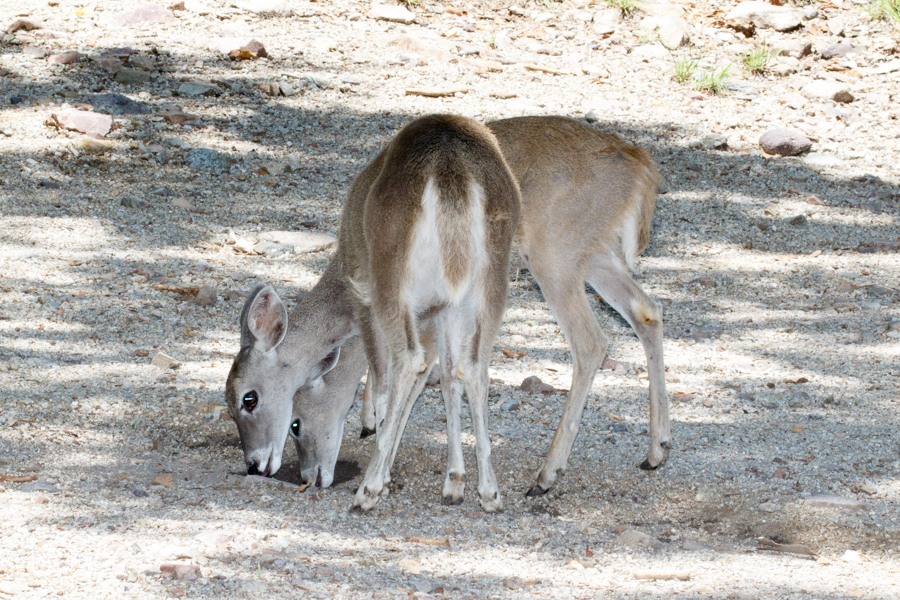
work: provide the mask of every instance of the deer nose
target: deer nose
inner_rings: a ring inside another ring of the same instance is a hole
[[[258,464],[255,462],[253,462],[249,464],[248,469],[248,475],[260,475],[260,473],[258,469]]]

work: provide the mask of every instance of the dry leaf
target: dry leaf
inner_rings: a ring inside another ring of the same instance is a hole
[[[424,537],[412,536],[407,536],[405,539],[406,542],[411,543],[415,543],[427,545],[441,546],[445,546],[449,547],[450,545],[449,539],[428,538]]]
[[[518,359],[523,357],[527,355],[527,352],[523,351],[516,351],[504,348],[500,350],[504,356],[508,358],[514,359]]]

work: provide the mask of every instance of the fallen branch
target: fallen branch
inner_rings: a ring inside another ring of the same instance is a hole
[[[408,543],[415,543],[427,545],[440,546],[444,546],[449,547],[450,545],[449,539],[428,538],[415,536],[407,536],[404,541]]]
[[[758,545],[757,550],[773,551],[775,552],[797,554],[816,558],[817,554],[807,546],[802,544],[779,544],[768,538],[757,538]]]
[[[465,87],[459,87],[455,88],[407,88],[405,93],[408,95],[415,95],[427,97],[442,97],[453,96],[457,93],[466,94],[469,90]]]
[[[566,71],[562,71],[538,65],[532,64],[524,64],[522,65],[526,70],[542,72],[555,75],[566,75],[571,74]]]
[[[688,581],[691,577],[689,572],[685,571],[657,571],[640,571],[634,573],[634,578],[644,580],[673,580]]]

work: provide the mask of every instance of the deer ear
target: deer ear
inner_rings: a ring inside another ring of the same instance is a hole
[[[310,374],[309,381],[313,381],[322,377],[332,370],[337,364],[340,356],[341,346],[337,346],[331,350],[328,355],[323,358],[313,369]]]
[[[241,315],[241,347],[254,347],[266,353],[280,344],[286,333],[288,321],[287,309],[277,294],[271,286],[258,286],[248,297]]]

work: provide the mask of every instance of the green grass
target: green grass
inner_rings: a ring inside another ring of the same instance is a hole
[[[677,83],[685,83],[692,80],[698,68],[700,59],[692,54],[675,59],[673,54],[674,65],[673,72],[673,77]]]
[[[649,44],[655,41],[656,37],[655,32],[648,28],[643,28],[636,34],[639,44]]]
[[[706,72],[695,78],[694,83],[695,89],[715,95],[722,94],[726,92],[725,82],[730,74],[732,64],[730,64],[718,71],[714,69]]]
[[[620,9],[624,16],[629,16],[637,11],[641,10],[641,0],[604,0],[609,7]]]
[[[872,0],[865,9],[874,20],[885,20],[892,21],[897,24],[900,24],[900,0]]]
[[[755,74],[762,74],[773,60],[780,54],[780,51],[771,48],[765,44],[762,44],[757,46],[751,51],[742,56],[742,62],[746,70]]]

